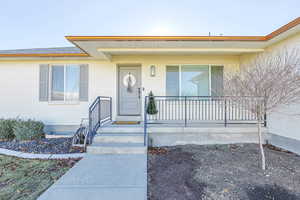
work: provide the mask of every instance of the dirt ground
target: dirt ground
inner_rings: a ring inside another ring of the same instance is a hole
[[[300,199],[300,157],[294,154],[278,151],[271,148],[265,147],[267,162],[267,170],[263,171],[260,167],[260,160],[259,149],[256,144],[242,144],[238,145],[209,145],[205,146],[195,145],[187,145],[150,150],[148,164],[148,189],[149,200],[293,200]]]

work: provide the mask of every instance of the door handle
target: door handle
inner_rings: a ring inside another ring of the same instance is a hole
[[[141,96],[141,88],[138,88],[138,97],[140,100]]]

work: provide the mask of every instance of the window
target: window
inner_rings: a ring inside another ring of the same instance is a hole
[[[167,66],[166,71],[167,69],[166,80],[166,95],[169,96],[179,96],[179,66]]]
[[[186,65],[185,65],[181,66],[181,95],[184,96],[208,96],[209,94],[209,66]]]
[[[50,87],[50,100],[53,101],[79,101],[79,93],[80,71],[80,66],[78,65],[52,65],[51,67],[50,80],[51,80]]]
[[[80,73],[80,67],[77,65],[70,65],[66,67],[66,77],[65,96],[65,100],[68,101],[78,101],[79,99],[79,91]]]
[[[211,95],[214,96],[222,96],[223,94],[223,66],[211,66]]]
[[[166,95],[169,96],[219,96],[223,95],[223,66],[201,65],[180,65],[176,66],[166,66]]]

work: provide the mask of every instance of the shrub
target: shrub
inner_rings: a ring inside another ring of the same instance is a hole
[[[39,121],[29,120],[25,121],[19,120],[15,125],[13,129],[13,134],[15,135],[15,139],[18,140],[28,140],[41,139],[45,137],[45,135],[43,131],[44,127],[44,125],[43,123]]]
[[[152,115],[154,115],[158,113],[158,111],[156,107],[154,96],[152,92],[153,91],[150,91],[149,96],[149,101],[147,107],[147,114]]]
[[[13,129],[14,126],[17,122],[17,120],[11,119],[0,119],[0,139],[3,140],[11,140],[15,138]]]

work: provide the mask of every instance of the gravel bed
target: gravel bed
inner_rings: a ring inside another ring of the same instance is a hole
[[[255,144],[243,144],[239,145],[208,145],[204,146],[196,145],[186,145],[166,148],[157,150],[151,149],[148,158],[148,188],[148,200],[296,200],[300,199],[300,157],[291,153],[279,151],[273,148],[265,147],[267,162],[267,167],[266,171],[261,170],[260,165],[259,146]]]
[[[58,154],[75,153],[79,153],[83,152],[83,148],[76,147],[76,148],[72,147],[72,138],[45,138],[45,139],[29,141],[0,141],[0,148],[4,148],[6,149],[24,152],[28,153],[47,154]]]

